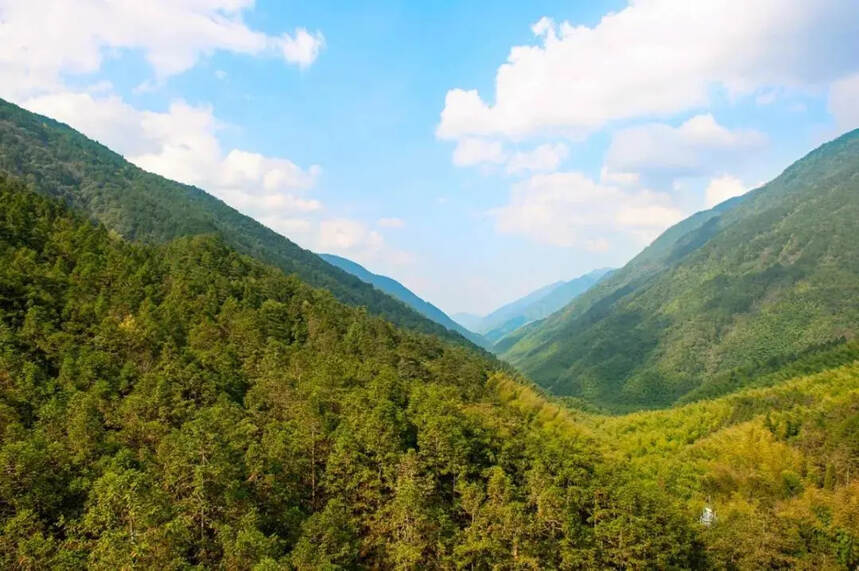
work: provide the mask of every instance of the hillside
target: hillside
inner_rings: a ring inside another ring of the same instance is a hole
[[[750,389],[721,398],[670,410],[638,413],[619,417],[579,417],[578,422],[589,426],[615,458],[626,466],[638,482],[658,482],[680,506],[700,515],[706,506],[714,512],[714,524],[702,527],[701,539],[712,555],[710,566],[717,569],[854,569],[859,563],[859,485],[856,475],[859,463],[859,346],[856,342],[832,361],[846,360],[848,364],[779,382],[771,387]]]
[[[668,405],[696,391],[717,395],[707,384],[738,387],[724,381],[736,373],[791,359],[812,348],[855,337],[859,324],[859,131],[853,131],[807,155],[766,186],[692,217],[668,230],[630,263],[549,318],[517,332],[507,340],[503,356],[552,393],[577,397],[617,410]]]
[[[234,568],[493,568],[514,562],[526,568],[699,567],[704,557],[691,519],[673,508],[669,497],[656,488],[629,485],[603,457],[589,432],[568,421],[563,412],[501,373],[483,353],[396,328],[235,251],[211,235],[182,238],[159,247],[133,244],[0,176],[0,566],[7,569]]]
[[[161,243],[183,236],[211,233],[220,235],[227,244],[239,251],[298,276],[309,284],[326,289],[342,302],[355,306],[365,306],[372,313],[404,327],[453,339],[462,339],[458,335],[422,316],[400,302],[330,264],[200,189],[174,182],[147,172],[125,161],[122,157],[65,125],[48,118],[34,114],[0,99],[0,171],[25,179],[38,193],[61,199],[129,239],[152,243]]]
[[[377,289],[404,303],[425,317],[441,325],[447,329],[458,333],[478,346],[488,347],[488,343],[481,336],[470,331],[454,321],[441,310],[432,304],[419,297],[400,283],[389,277],[372,273],[359,264],[345,258],[330,254],[319,254],[321,258],[330,264],[341,269],[370,284]]]
[[[135,245],[0,176],[0,530],[0,566],[11,569],[156,568],[502,568],[513,562],[523,568],[843,569],[859,565],[859,384],[859,343],[832,346],[756,380],[757,388],[671,410],[610,417],[567,410],[502,372],[484,354],[390,325],[235,251],[212,236],[185,237],[161,246]],[[716,523],[707,527],[696,521],[705,506],[715,511]]]

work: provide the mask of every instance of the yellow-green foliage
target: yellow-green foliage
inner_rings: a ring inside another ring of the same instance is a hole
[[[859,385],[859,362],[821,373],[797,378],[773,387],[745,391],[719,399],[656,412],[643,412],[617,417],[581,416],[610,455],[637,479],[658,482],[687,514],[700,513],[705,505],[715,510],[717,522],[700,533],[714,564],[744,568],[767,568],[787,565],[812,569],[854,567],[859,561]]]

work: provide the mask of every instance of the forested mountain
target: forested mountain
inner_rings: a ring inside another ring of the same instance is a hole
[[[859,329],[859,131],[853,131],[815,150],[762,188],[696,215],[668,230],[640,255],[552,317],[516,332],[503,356],[544,387],[557,394],[575,396],[617,410],[665,405],[700,394],[714,395],[739,386],[737,379],[750,377],[749,371],[788,361],[816,347],[854,337]]]
[[[230,569],[442,569],[773,568],[842,569],[859,565],[859,360],[859,344],[841,343],[807,355],[754,381],[760,388],[673,410],[611,418],[564,409],[505,373],[484,353],[391,325],[236,251],[214,236],[184,237],[159,246],[135,244],[0,176],[0,566],[5,569],[225,568]],[[715,523],[703,524],[698,519],[705,505],[715,511]]]
[[[658,489],[632,486],[603,458],[591,437],[558,414],[533,414],[540,398],[515,399],[519,385],[496,371],[496,363],[480,353],[390,325],[233,250],[211,235],[182,238],[161,246],[134,245],[18,185],[0,179],[0,563],[4,569],[210,568],[260,569],[553,567],[693,566],[704,556],[694,538],[694,524]]]
[[[454,321],[440,309],[419,297],[396,280],[388,277],[372,273],[359,264],[342,257],[330,254],[318,254],[323,260],[353,275],[389,295],[403,302],[422,315],[450,330],[455,331],[479,346],[488,347],[488,343],[479,335],[467,329]]]
[[[309,284],[326,289],[342,302],[355,306],[365,306],[372,313],[404,327],[453,339],[460,337],[350,274],[332,266],[313,254],[198,188],[184,185],[144,171],[126,161],[122,157],[65,125],[50,119],[27,111],[0,99],[0,171],[22,178],[38,192],[47,196],[58,197],[127,238],[150,243],[161,243],[183,236],[214,232],[236,250],[278,267],[287,273],[294,273]]]

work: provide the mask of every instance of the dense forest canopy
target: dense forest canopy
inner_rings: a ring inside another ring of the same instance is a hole
[[[552,403],[480,352],[396,327],[236,252],[214,236],[185,237],[159,247],[134,244],[5,178],[0,183],[0,562],[9,569],[222,567],[231,569],[402,568],[544,569],[611,568],[849,568],[859,564],[859,387],[856,343],[833,345],[795,362],[785,382],[774,372],[759,388],[673,410],[613,417],[577,412]],[[716,514],[708,526],[698,520],[705,506]]]
[[[346,567],[607,567],[655,561],[687,567],[701,557],[690,522],[657,487],[629,487],[578,427],[538,416],[503,399],[499,388],[509,383],[493,361],[468,349],[399,329],[235,252],[215,237],[183,238],[163,246],[134,245],[9,181],[0,182],[0,523],[0,554],[3,568],[92,568],[222,566],[235,569]]]

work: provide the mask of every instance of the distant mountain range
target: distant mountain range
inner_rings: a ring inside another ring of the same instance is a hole
[[[389,277],[373,273],[354,261],[332,254],[318,254],[321,258],[330,264],[351,274],[381,291],[401,301],[425,317],[441,325],[449,330],[455,331],[479,346],[487,347],[491,345],[480,335],[471,331],[457,323],[440,309],[419,297],[399,282]]]
[[[33,190],[43,195],[60,198],[73,208],[102,223],[126,238],[149,243],[163,243],[179,237],[202,234],[217,234],[230,246],[240,252],[277,267],[289,274],[295,274],[310,285],[328,290],[339,300],[349,305],[366,307],[370,313],[384,318],[399,326],[465,343],[460,334],[424,316],[407,305],[322,259],[200,189],[173,181],[145,171],[126,161],[123,157],[62,123],[33,113],[0,99],[0,171],[27,181]]]
[[[577,397],[616,410],[663,406],[734,391],[758,371],[790,361],[810,351],[859,335],[859,129],[818,148],[785,170],[778,178],[758,189],[697,214],[671,228],[634,259],[551,317],[522,328],[505,340],[501,356],[553,393]]]
[[[483,317],[465,313],[460,313],[453,316],[456,321],[470,330],[482,335],[493,345],[510,333],[527,324],[544,318],[562,308],[613,271],[609,268],[602,268],[568,281],[559,281],[541,288],[525,296],[503,306]]]

